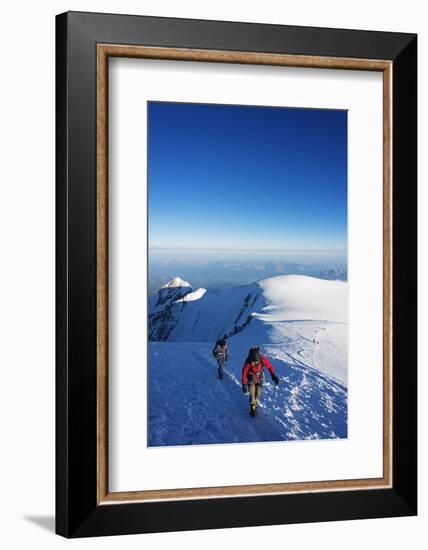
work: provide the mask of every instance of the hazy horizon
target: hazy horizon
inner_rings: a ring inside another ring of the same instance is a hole
[[[347,252],[314,252],[302,251],[284,252],[266,251],[206,250],[184,249],[172,250],[149,249],[149,295],[157,292],[161,286],[176,277],[180,277],[196,287],[202,287],[212,290],[218,290],[251,283],[257,280],[279,275],[294,274],[309,275],[323,278],[347,280]]]

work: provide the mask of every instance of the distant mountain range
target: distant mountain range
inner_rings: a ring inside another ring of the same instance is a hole
[[[215,261],[209,260],[191,261],[187,259],[182,262],[177,260],[172,262],[166,261],[161,262],[155,261],[150,262],[149,289],[149,295],[155,294],[159,288],[175,276],[176,270],[180,270],[181,276],[189,279],[197,286],[201,286],[214,290],[219,290],[250,283],[256,280],[282,275],[306,275],[322,279],[346,281],[348,276],[346,267],[334,266],[326,266],[319,263],[307,264],[283,260],[221,260]]]

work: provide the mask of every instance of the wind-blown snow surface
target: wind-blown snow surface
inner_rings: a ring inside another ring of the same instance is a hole
[[[149,329],[152,341],[149,346],[149,446],[340,438],[347,437],[347,282],[331,281],[296,275],[275,277],[217,293],[200,289],[194,290],[189,283],[164,287],[149,302]],[[241,387],[241,370],[249,348],[257,344],[269,358],[280,380],[278,388],[274,387],[267,372],[258,417],[249,417],[248,397],[243,395]],[[229,335],[229,357],[224,380],[218,380],[216,363],[211,352],[214,342],[225,334]]]

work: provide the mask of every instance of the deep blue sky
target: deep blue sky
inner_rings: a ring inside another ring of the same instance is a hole
[[[346,250],[347,230],[347,111],[149,102],[148,116],[149,243],[151,248],[163,248],[275,250]]]

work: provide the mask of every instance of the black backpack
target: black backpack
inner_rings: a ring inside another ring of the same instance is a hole
[[[218,348],[222,346],[222,340],[217,340],[214,347],[212,351],[214,357],[217,358]]]
[[[226,340],[222,339],[217,341],[212,351],[215,358],[216,358],[217,360],[218,356],[224,355],[223,356],[227,357],[227,345]]]

